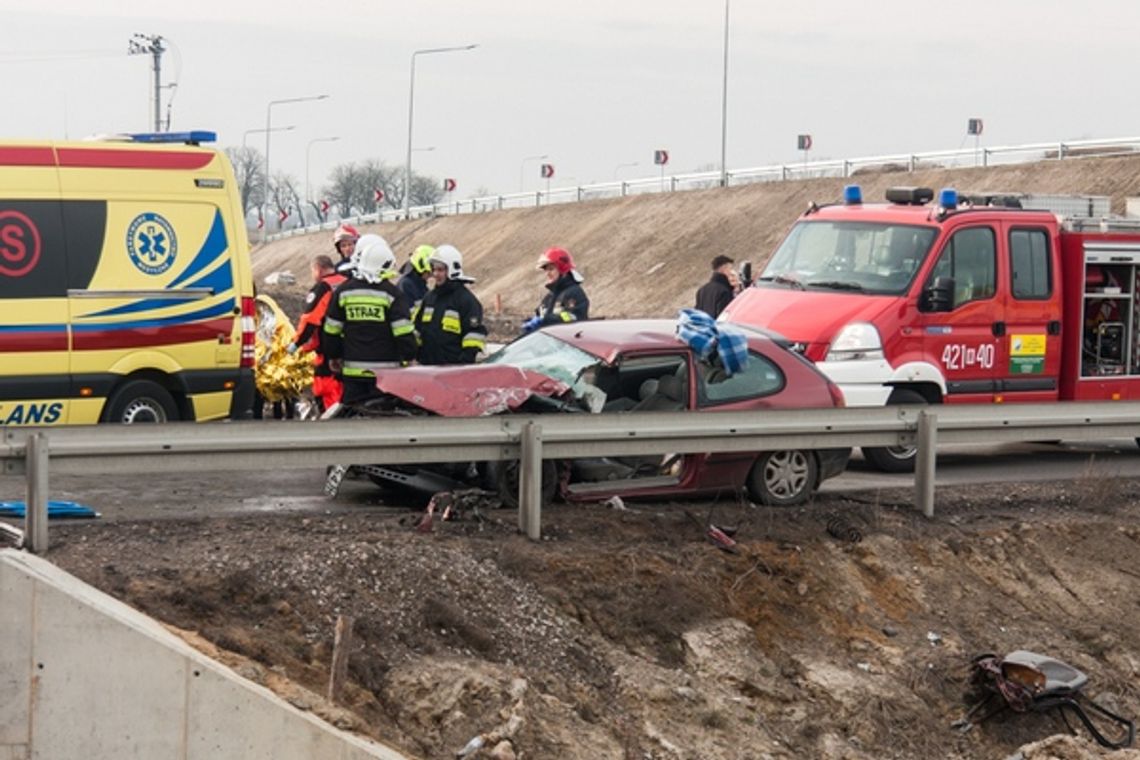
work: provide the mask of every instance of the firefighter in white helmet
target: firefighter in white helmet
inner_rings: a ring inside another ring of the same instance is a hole
[[[344,385],[343,402],[350,403],[368,398],[376,393],[376,372],[399,367],[415,357],[416,341],[407,301],[393,281],[397,274],[395,257],[386,241],[378,235],[368,234],[358,238],[352,258],[354,269],[353,276],[334,291],[324,322],[322,346],[326,355],[338,370]]]
[[[334,247],[338,256],[335,272],[346,277],[352,277],[351,258],[360,235],[356,228],[346,223],[341,223],[334,232],[333,239]]]
[[[419,343],[418,362],[427,365],[456,364],[473,363],[486,344],[486,330],[483,324],[483,309],[479,300],[466,286],[475,279],[464,275],[461,252],[452,245],[441,245],[428,258],[435,287],[427,292],[415,317],[416,336]]]

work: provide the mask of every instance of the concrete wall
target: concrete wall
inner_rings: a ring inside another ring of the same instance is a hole
[[[113,760],[252,760],[363,760],[367,758],[402,759],[402,755],[383,746],[336,729],[291,705],[198,652],[145,615],[86,585],[42,559],[14,550],[0,550],[0,760],[52,759]]]

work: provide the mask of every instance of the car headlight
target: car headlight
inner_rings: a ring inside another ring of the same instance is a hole
[[[871,323],[852,323],[845,326],[838,334],[831,344],[825,361],[876,360],[884,359],[880,335],[876,329]]]

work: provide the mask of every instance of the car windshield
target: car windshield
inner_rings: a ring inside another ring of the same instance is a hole
[[[583,370],[598,363],[598,358],[571,345],[540,331],[529,334],[510,343],[484,360],[483,364],[496,364],[512,366],[541,373],[575,387]]]
[[[908,289],[934,241],[937,231],[934,227],[862,222],[803,221],[797,224],[773,255],[757,283],[762,284],[896,296]]]

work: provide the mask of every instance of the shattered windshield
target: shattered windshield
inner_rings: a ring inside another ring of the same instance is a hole
[[[575,386],[583,370],[600,362],[598,358],[571,345],[541,332],[535,332],[518,339],[507,345],[484,360],[483,364],[495,364],[512,366],[541,373],[571,386]]]
[[[907,291],[935,239],[937,228],[883,223],[810,221],[798,223],[773,255],[758,282],[804,288],[878,294],[900,294]]]

